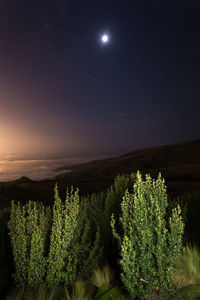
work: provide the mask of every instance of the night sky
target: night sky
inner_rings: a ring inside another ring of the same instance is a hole
[[[154,1],[102,0],[98,1],[68,0],[0,0],[0,160],[6,162],[21,160],[70,159],[77,162],[123,154],[136,149],[185,141],[200,138],[200,6],[199,1]],[[108,34],[108,43],[103,43],[101,39],[104,34]]]

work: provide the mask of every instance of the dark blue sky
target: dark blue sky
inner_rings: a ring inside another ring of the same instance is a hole
[[[196,1],[153,1],[103,0],[99,1],[53,0],[1,0],[0,5],[0,140],[1,147],[0,156],[30,159],[34,158],[80,156],[107,156],[121,154],[140,148],[178,142],[200,138],[200,124],[199,120],[200,104],[200,4]],[[107,45],[101,45],[100,36],[106,32],[111,39]]]

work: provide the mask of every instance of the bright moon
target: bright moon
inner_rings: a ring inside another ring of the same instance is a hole
[[[109,39],[108,35],[104,34],[101,39],[103,43],[107,43],[109,40]]]

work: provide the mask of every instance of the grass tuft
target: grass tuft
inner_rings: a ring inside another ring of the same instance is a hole
[[[173,281],[177,288],[181,288],[189,285],[193,285],[200,284],[200,254],[196,246],[186,245],[181,256],[176,260],[173,271],[171,277]]]
[[[25,289],[23,288],[25,287],[20,287],[22,288],[19,288],[13,291],[8,295],[6,296],[6,300],[19,300],[23,299]]]
[[[67,289],[65,289],[65,295],[63,299],[64,300],[91,300],[92,298],[87,293],[87,283],[82,280],[78,280],[73,287],[72,293],[71,297]]]
[[[51,286],[53,287],[47,288],[44,284],[42,285],[41,285],[35,290],[31,292],[26,291],[24,287],[18,288],[11,292],[6,298],[6,300],[49,300],[58,299],[58,292],[56,286]]]
[[[105,264],[101,270],[100,266],[93,270],[93,273],[91,279],[91,283],[98,287],[99,288],[103,285],[108,284],[112,281],[114,277],[113,273],[108,264]]]

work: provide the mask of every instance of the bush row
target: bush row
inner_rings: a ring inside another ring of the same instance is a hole
[[[129,176],[121,175],[116,178],[113,185],[105,192],[79,199],[78,190],[67,189],[66,198],[64,202],[59,197],[57,186],[55,186],[53,208],[45,207],[42,203],[30,202],[24,205],[12,203],[10,211],[6,210],[1,211],[0,218],[4,225],[8,224],[8,229],[4,226],[1,235],[5,242],[2,248],[2,256],[7,263],[5,267],[7,276],[13,269],[10,265],[14,265],[13,279],[16,286],[24,286],[27,290],[36,288],[39,284],[53,285],[62,285],[70,289],[77,279],[89,279],[93,268],[106,260],[110,261],[119,259],[119,264],[121,280],[130,295],[142,297],[154,290],[161,291],[171,285],[170,276],[174,261],[180,254],[182,249],[183,223],[180,206],[176,206],[171,210],[167,209],[168,203],[164,179],[159,175],[157,180],[152,180],[148,174],[144,180],[139,172]],[[12,257],[7,250],[9,242],[12,247]],[[1,269],[0,277],[3,274]]]

